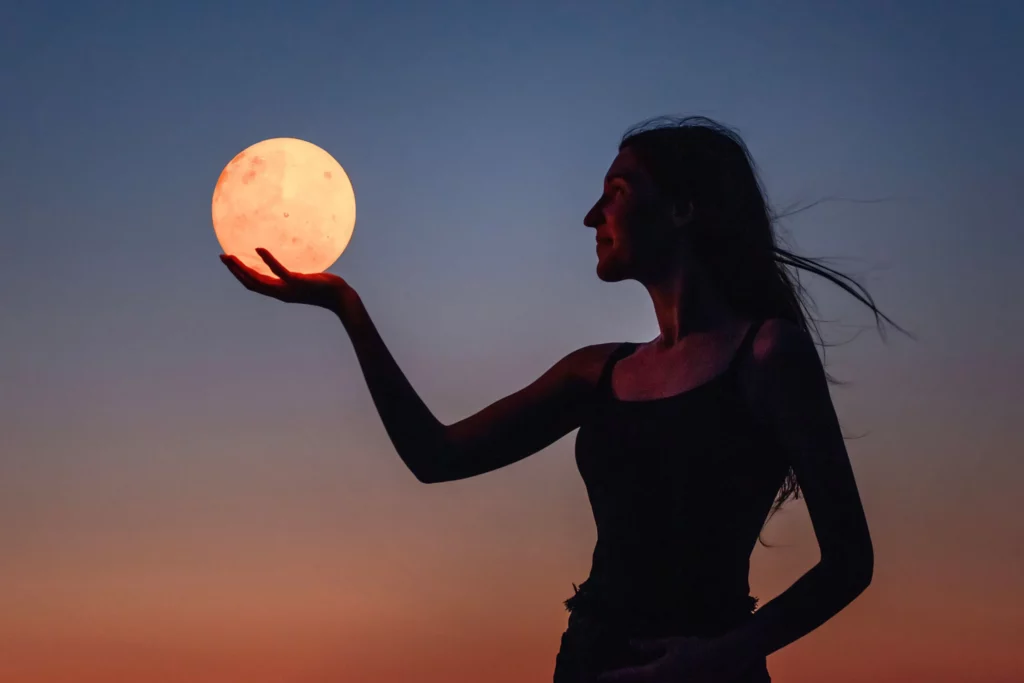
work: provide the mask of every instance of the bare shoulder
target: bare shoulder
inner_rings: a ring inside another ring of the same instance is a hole
[[[602,371],[612,353],[622,345],[618,342],[611,342],[584,346],[568,354],[562,361],[564,369],[572,380],[587,388],[595,386],[599,379]]]
[[[817,350],[809,333],[794,322],[784,318],[773,318],[764,321],[753,340],[752,357],[752,365],[759,366],[788,359],[795,360],[802,357],[806,361],[812,357],[818,359]]]
[[[796,399],[808,399],[813,396],[815,400],[828,395],[823,366],[813,339],[808,332],[792,321],[779,318],[765,320],[754,338],[750,355],[740,363],[740,379],[748,402],[761,414],[771,412],[783,404]]]

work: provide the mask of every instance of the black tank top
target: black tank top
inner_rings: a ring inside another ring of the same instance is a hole
[[[575,453],[578,469],[585,483],[598,529],[590,576],[565,603],[567,610],[635,626],[634,632],[660,632],[709,637],[723,633],[750,615],[756,604],[748,585],[749,557],[788,469],[775,440],[753,417],[745,404],[737,377],[738,362],[749,352],[761,323],[753,323],[726,370],[708,382],[680,394],[652,400],[626,401],[613,396],[610,379],[615,362],[635,351],[637,344],[625,342],[611,354],[602,372],[588,416],[578,431]]]

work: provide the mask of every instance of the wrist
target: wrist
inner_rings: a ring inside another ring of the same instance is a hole
[[[345,286],[337,289],[328,308],[344,322],[348,322],[361,306],[361,301],[357,293],[351,287]]]

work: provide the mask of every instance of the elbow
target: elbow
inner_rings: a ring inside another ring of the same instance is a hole
[[[871,583],[873,578],[873,560],[860,561],[849,569],[848,576],[851,590],[857,595],[865,591]]]
[[[856,589],[858,594],[864,591],[871,583],[873,578],[874,562],[873,548],[871,542],[867,541],[862,551],[858,553],[855,559],[849,563],[851,581]]]
[[[412,472],[419,483],[426,484],[433,484],[440,483],[446,480],[435,473],[417,470]]]
[[[424,484],[433,484],[451,481],[451,463],[453,462],[452,449],[446,433],[443,431],[428,442],[422,441],[400,453],[402,459],[417,481]]]
[[[405,461],[408,468],[419,483],[426,484],[432,484],[439,483],[446,480],[436,462],[428,466],[431,461],[437,459],[427,458],[419,458],[415,461],[407,459]]]
[[[448,462],[435,458],[432,466],[426,468],[420,467],[413,470],[413,474],[420,483],[427,484],[436,484],[454,481],[460,479],[460,473],[453,468]]]
[[[823,563],[830,568],[829,573],[833,576],[836,582],[842,586],[843,591],[849,595],[851,600],[865,591],[871,583],[873,578],[874,560],[870,546],[866,551],[853,554],[844,554],[842,558],[827,560]]]

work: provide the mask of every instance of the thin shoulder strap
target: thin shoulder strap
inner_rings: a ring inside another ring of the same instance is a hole
[[[731,360],[728,370],[733,371],[740,363],[745,358],[751,353],[754,340],[763,324],[764,319],[753,321],[748,327],[747,331],[737,350]]]
[[[612,369],[616,362],[633,352],[637,344],[630,342],[622,342],[609,356],[606,360],[597,384],[597,389],[599,393],[605,391],[610,385],[610,380]]]

